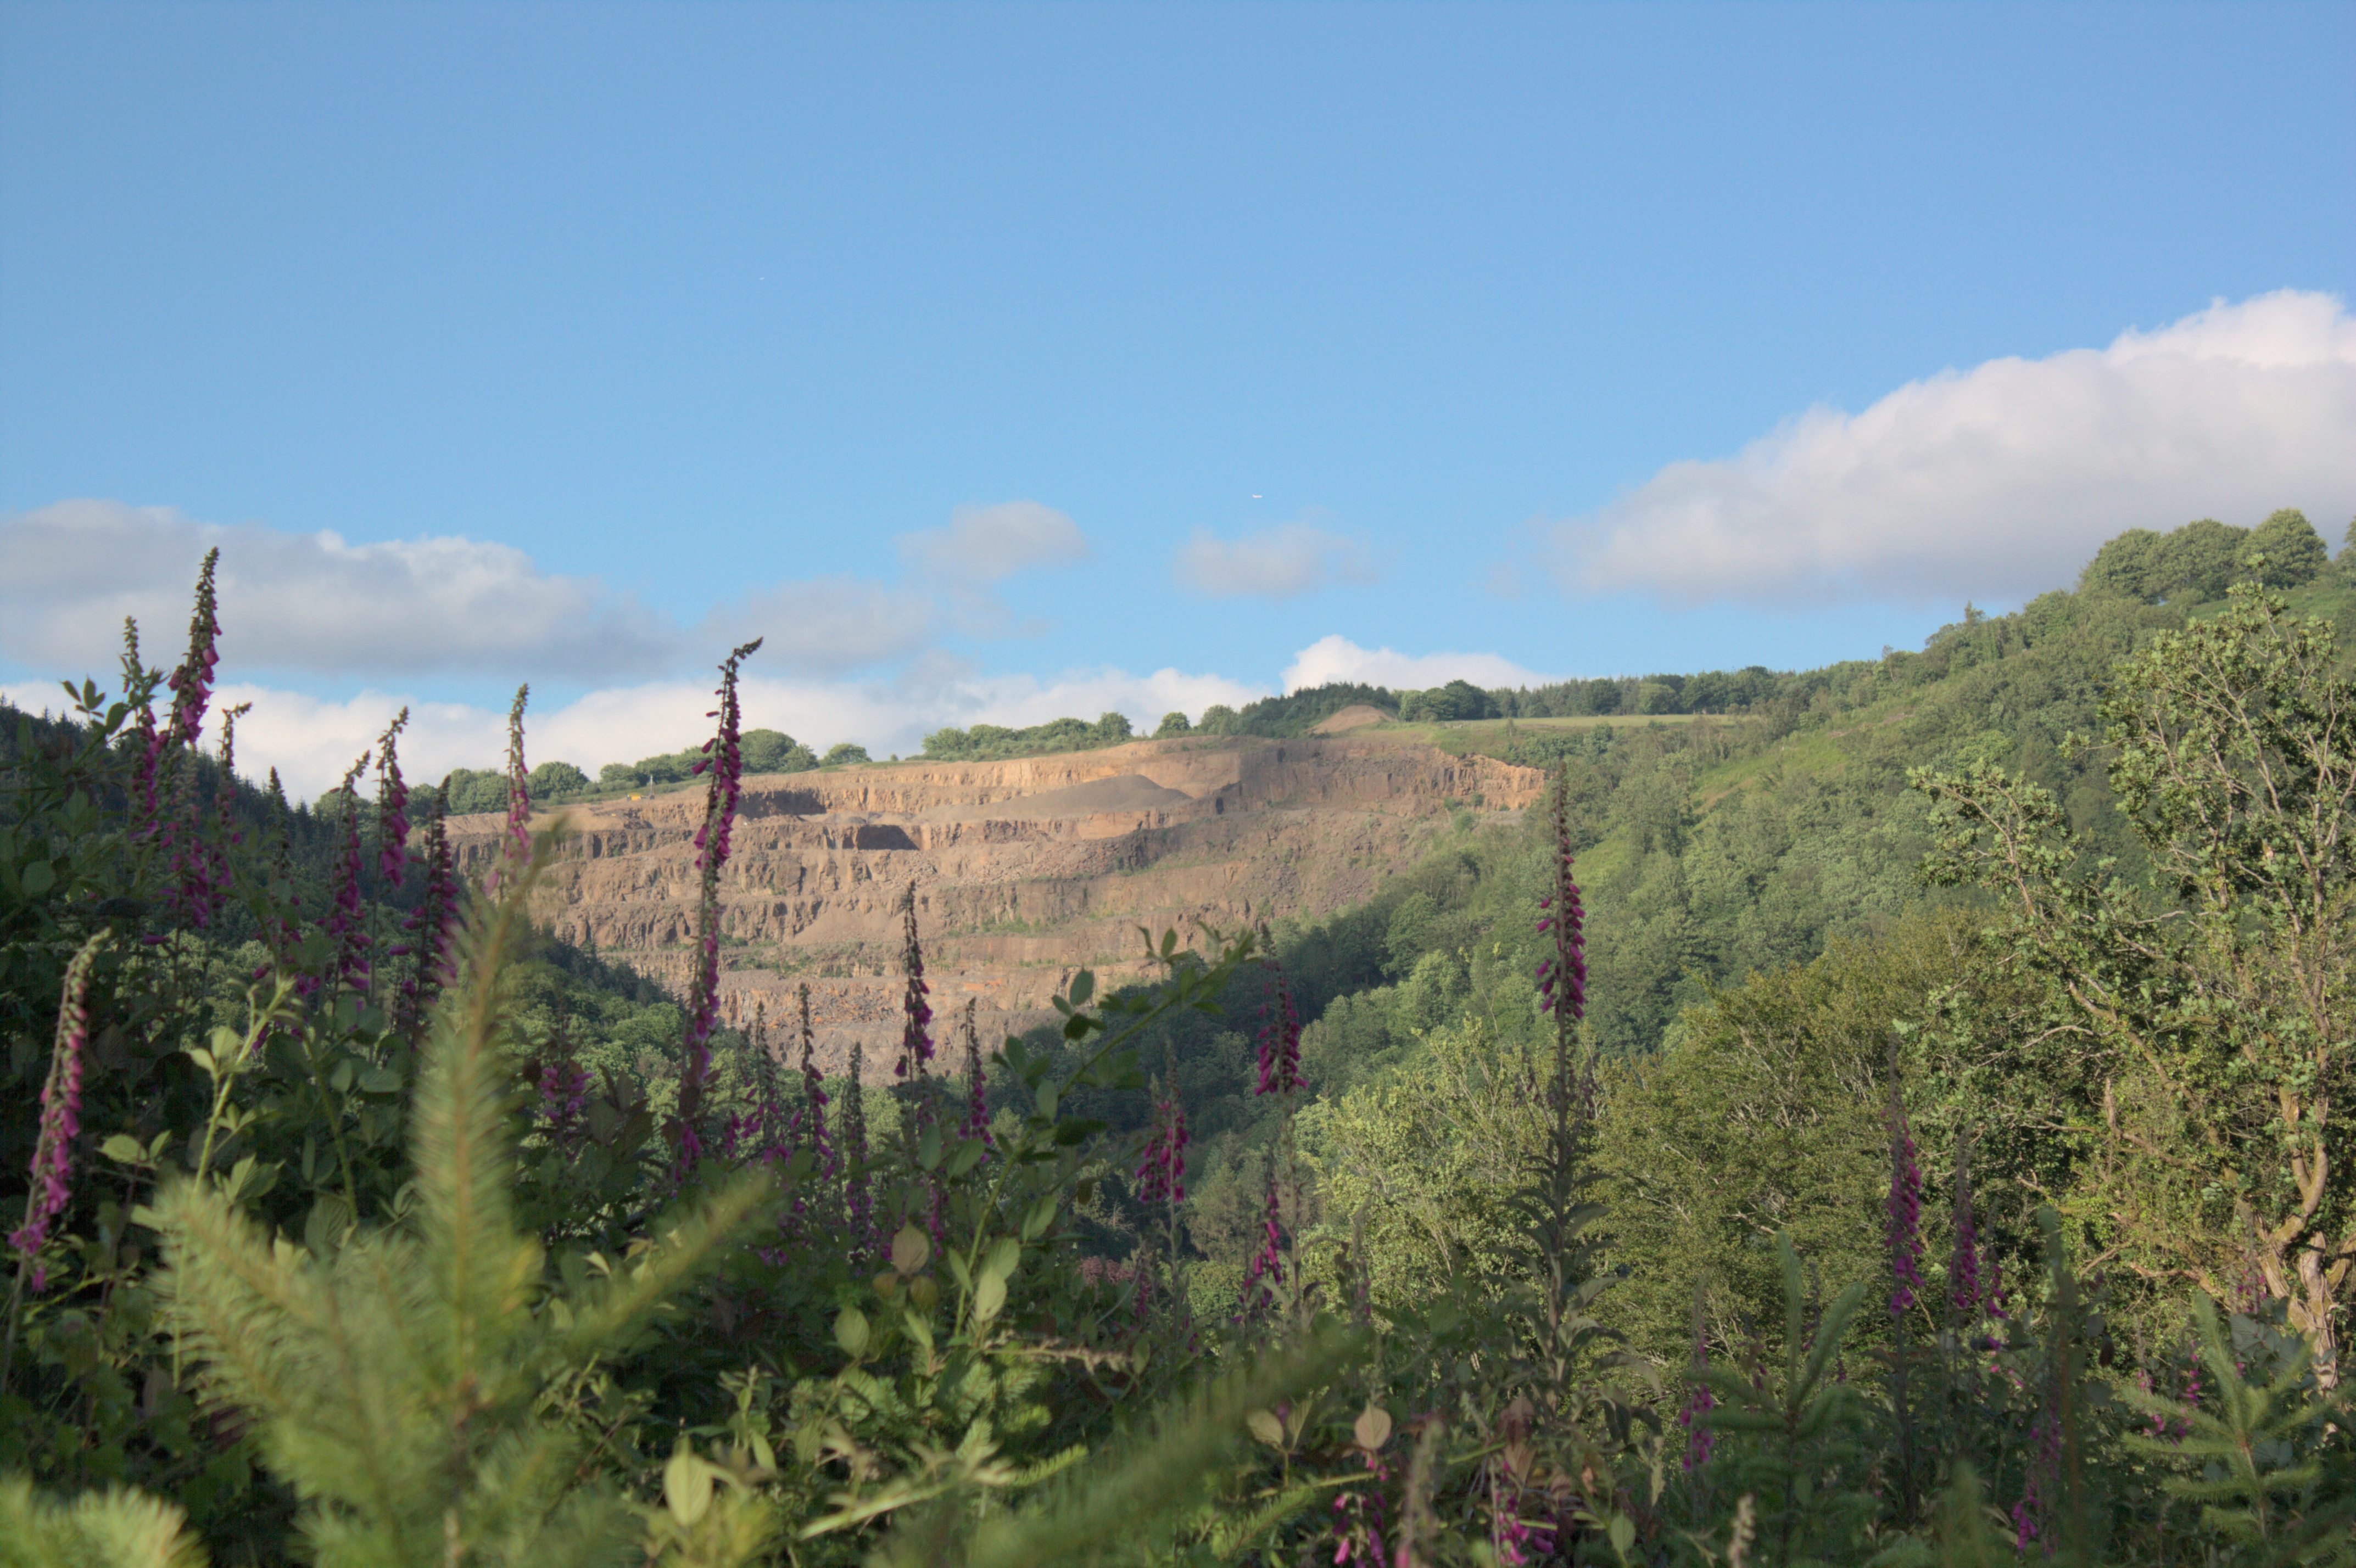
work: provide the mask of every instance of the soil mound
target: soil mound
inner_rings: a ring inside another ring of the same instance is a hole
[[[1371,705],[1355,704],[1333,713],[1312,727],[1312,733],[1323,735],[1335,734],[1387,720],[1390,716]]]

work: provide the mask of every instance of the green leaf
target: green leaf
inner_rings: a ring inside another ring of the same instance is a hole
[[[975,1286],[973,1309],[977,1323],[986,1323],[995,1317],[1005,1303],[1008,1287],[1003,1275],[985,1273]]]
[[[1067,993],[1070,1003],[1075,1008],[1082,1007],[1094,996],[1096,979],[1092,970],[1083,968],[1074,978]]]
[[[104,1157],[125,1164],[141,1165],[148,1163],[150,1158],[148,1152],[137,1140],[127,1134],[118,1133],[107,1137],[101,1146],[101,1152]]]
[[[931,1253],[932,1244],[930,1237],[924,1228],[912,1222],[904,1225],[894,1237],[891,1248],[892,1267],[903,1276],[913,1275],[924,1267]]]
[[[872,1332],[867,1319],[856,1307],[845,1306],[835,1319],[834,1333],[836,1341],[845,1353],[855,1359],[863,1355],[871,1340]]]
[[[48,861],[36,860],[25,866],[21,877],[21,884],[24,891],[28,897],[47,891],[56,883],[55,868]]]
[[[680,1525],[692,1525],[709,1510],[713,1496],[713,1472],[712,1467],[696,1456],[683,1440],[665,1467],[664,1479],[665,1500],[669,1510]]]

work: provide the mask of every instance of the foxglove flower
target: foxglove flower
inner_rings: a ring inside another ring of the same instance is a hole
[[[342,780],[342,836],[331,881],[330,905],[324,927],[335,953],[333,975],[338,984],[363,996],[369,987],[370,970],[368,954],[371,940],[365,929],[366,910],[361,892],[363,858],[358,815],[357,780],[369,764],[370,753],[364,752]]]
[[[1551,950],[1541,961],[1537,971],[1541,1009],[1555,1014],[1558,1036],[1566,1040],[1583,1016],[1587,974],[1583,940],[1583,912],[1580,891],[1572,876],[1573,863],[1569,818],[1568,769],[1558,773],[1553,792],[1552,824],[1556,841],[1552,889],[1539,899],[1541,913],[1536,931],[1551,938]]]
[[[1271,960],[1269,966],[1275,976],[1273,992],[1259,1040],[1258,1094],[1290,1094],[1302,1085],[1300,1067],[1301,1027],[1290,992],[1289,984],[1280,967]]]
[[[525,755],[524,717],[529,697],[529,684],[520,685],[510,707],[508,759],[509,808],[505,830],[507,860],[519,868],[530,858],[529,776]]]
[[[864,1251],[873,1241],[870,1194],[866,1169],[868,1152],[863,1109],[863,1046],[855,1037],[851,1051],[850,1073],[843,1098],[841,1166],[845,1177],[844,1202],[851,1242],[855,1251]]]
[[[173,858],[176,883],[170,901],[196,930],[206,930],[227,901],[232,879],[229,850],[243,841],[234,818],[234,726],[237,720],[251,709],[251,704],[238,704],[223,711],[212,829],[209,836],[196,817],[192,798],[184,823],[173,831]]]
[[[163,738],[165,742],[195,747],[211,696],[218,656],[216,644],[219,634],[215,577],[220,550],[209,549],[201,568],[190,626],[188,654],[166,683],[174,695],[169,728]]]
[[[798,987],[800,1019],[800,1052],[799,1066],[803,1085],[804,1106],[799,1129],[813,1153],[813,1169],[821,1174],[832,1171],[834,1153],[830,1146],[827,1115],[828,1097],[823,1089],[823,1077],[814,1062],[814,1032],[811,1020],[809,985],[805,982]]]
[[[701,1151],[701,1103],[710,1071],[710,1039],[718,1023],[720,920],[719,879],[728,853],[731,828],[741,790],[740,710],[737,688],[740,665],[762,645],[757,639],[734,650],[723,666],[718,708],[708,716],[719,719],[719,730],[704,768],[710,772],[704,823],[696,835],[701,885],[698,919],[698,970],[691,999],[683,1045],[682,1071],[674,1133],[681,1170],[691,1168]]]
[[[94,965],[112,934],[102,928],[87,941],[68,966],[62,987],[49,1074],[41,1092],[39,1132],[30,1168],[31,1182],[23,1226],[9,1234],[8,1241],[31,1265],[30,1288],[37,1293],[46,1288],[46,1270],[37,1260],[53,1221],[70,1202],[72,1147],[80,1130],[84,1061],[89,1033],[88,987]]]
[[[1156,1104],[1152,1128],[1136,1171],[1138,1200],[1148,1205],[1161,1203],[1174,1209],[1184,1202],[1185,1152],[1190,1138],[1183,1110],[1177,1101],[1174,1091],[1165,1084]]]
[[[935,1051],[926,1028],[932,1019],[916,920],[915,882],[910,881],[902,898],[905,932],[903,958],[906,983],[904,997],[904,1032],[894,1076],[905,1079],[913,1072],[920,1080]]]
[[[1950,1300],[1954,1310],[1967,1319],[1977,1315],[1981,1300],[1978,1250],[1967,1164],[1968,1136],[1958,1134],[1954,1184],[1954,1243],[1949,1267]]]
[[[1887,1214],[1886,1245],[1893,1283],[1889,1310],[1895,1317],[1913,1307],[1924,1286],[1919,1268],[1922,1245],[1919,1228],[1922,1178],[1897,1080],[1893,1073],[1889,1114],[1891,1179],[1885,1207]]]
[[[381,736],[378,745],[379,799],[378,804],[379,873],[388,891],[398,890],[405,880],[407,863],[406,852],[410,824],[406,815],[409,793],[400,769],[396,752],[397,737],[409,720],[410,709],[404,707]]]
[[[976,999],[969,998],[964,1025],[969,1105],[963,1134],[967,1138],[979,1138],[987,1147],[992,1145],[987,1100],[987,1081],[979,1043]]]
[[[1271,1158],[1268,1175],[1261,1242],[1248,1267],[1241,1295],[1247,1317],[1274,1304],[1276,1287],[1281,1285],[1283,1276],[1280,1182],[1275,1164]]]
[[[403,921],[404,944],[413,959],[413,969],[403,987],[401,1008],[404,1026],[412,1027],[429,1012],[442,989],[455,982],[455,951],[460,925],[459,913],[462,891],[447,835],[446,810],[450,782],[447,776],[434,795],[422,856],[425,876],[423,898]]]
[[[127,737],[132,753],[132,779],[129,792],[132,819],[131,837],[135,841],[150,841],[159,830],[159,794],[166,733],[157,723],[152,697],[162,674],[144,666],[135,621],[126,616],[123,625],[123,700],[132,706],[135,717]]]

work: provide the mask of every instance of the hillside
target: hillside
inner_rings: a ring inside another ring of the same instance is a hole
[[[1545,778],[1538,771],[1412,744],[1226,737],[1142,741],[1051,757],[971,763],[926,762],[748,778],[723,886],[723,1017],[743,1026],[758,1005],[783,1018],[799,982],[810,983],[822,1064],[845,1069],[853,1040],[865,1041],[872,1072],[885,1073],[900,1031],[902,891],[915,885],[935,1009],[944,1015],[974,1001],[985,1041],[1045,1020],[1048,998],[1082,965],[1118,982],[1140,974],[1138,928],[1193,930],[1315,920],[1365,902],[1390,875],[1419,861],[1462,808],[1499,822],[1537,798]],[[684,992],[690,976],[698,883],[692,838],[703,817],[701,793],[688,791],[567,808],[573,832],[534,911],[552,934]],[[487,866],[498,854],[503,818],[487,815],[453,819],[452,839],[462,867]]]

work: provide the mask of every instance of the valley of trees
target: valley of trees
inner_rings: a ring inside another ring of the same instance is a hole
[[[1269,932],[1152,933],[1163,982],[1107,997],[1076,976],[1055,1030],[980,1042],[929,1007],[912,901],[906,1037],[887,1088],[811,1072],[798,1019],[719,1026],[716,944],[684,997],[530,931],[520,912],[550,847],[524,831],[521,802],[592,786],[559,763],[452,778],[445,802],[402,780],[396,723],[345,791],[302,809],[191,747],[212,678],[209,569],[181,666],[78,687],[68,720],[8,714],[0,844],[1,1204],[22,1211],[0,1374],[0,1562],[419,1563],[2273,1563],[2356,1560],[2346,1312],[2356,1247],[2352,1149],[2356,549],[2331,559],[2305,517],[2281,511],[2249,531],[2206,521],[2112,539],[2070,590],[1944,628],[1923,648],[1794,674],[1755,669],[1492,691],[1333,687],[1162,723],[1158,733],[1296,735],[1361,702],[1554,778],[1545,808],[1461,811],[1437,849],[1355,910]],[[637,763],[705,761],[707,914],[742,774],[811,753],[737,725],[733,685],[744,648],[723,668],[714,746]],[[928,737],[928,757],[1014,756],[1129,739],[1117,716]],[[435,814],[517,807],[509,856],[482,887],[454,878]]]

